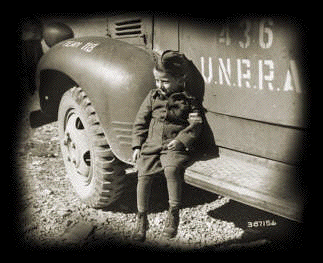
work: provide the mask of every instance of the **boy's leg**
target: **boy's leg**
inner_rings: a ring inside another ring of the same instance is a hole
[[[132,235],[132,237],[134,240],[143,242],[146,238],[146,232],[149,227],[149,223],[148,221],[147,214],[149,206],[149,201],[151,190],[151,186],[153,177],[151,176],[145,176],[138,174],[137,193],[137,206],[138,212],[136,218],[136,226]]]
[[[169,197],[169,206],[175,206],[179,207],[181,205],[182,193],[182,186],[184,179],[184,173],[186,165],[189,162],[190,158],[187,154],[175,151],[168,151],[162,154],[160,158],[166,179]]]
[[[137,193],[137,206],[138,212],[144,213],[142,212],[148,212],[149,206],[149,201],[151,192],[151,188],[153,177],[152,175],[142,175],[138,174]]]
[[[182,199],[182,188],[184,173],[184,168],[182,167],[178,167],[168,166],[170,167],[165,167],[164,172],[166,179],[169,198],[169,203],[170,207],[180,207]]]
[[[171,166],[169,167],[165,167],[164,171],[167,183],[168,192],[169,196],[169,208],[166,220],[165,227],[163,231],[163,236],[167,238],[172,238],[176,236],[179,223],[179,209],[181,204],[182,198],[182,186],[184,173],[184,169],[181,167],[175,167]]]

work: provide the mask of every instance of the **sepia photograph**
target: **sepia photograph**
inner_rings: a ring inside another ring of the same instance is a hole
[[[14,132],[11,155],[13,170],[10,187],[16,198],[12,203],[16,247],[24,251],[68,251],[89,252],[118,249],[145,252],[179,253],[192,252],[284,252],[299,251],[305,247],[305,223],[309,192],[306,176],[310,139],[311,95],[306,40],[308,29],[303,19],[286,15],[236,15],[207,17],[163,12],[136,12],[116,11],[91,14],[37,14],[19,18],[18,29],[17,69],[18,83],[15,93],[19,101],[14,116]]]

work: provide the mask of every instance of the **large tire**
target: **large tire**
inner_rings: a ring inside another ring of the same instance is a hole
[[[125,180],[125,165],[115,157],[107,142],[103,129],[100,124],[97,114],[85,92],[80,87],[73,87],[65,92],[61,100],[58,113],[58,125],[61,149],[66,169],[67,176],[73,186],[75,191],[82,200],[91,207],[102,208],[107,206],[116,201],[123,192]]]

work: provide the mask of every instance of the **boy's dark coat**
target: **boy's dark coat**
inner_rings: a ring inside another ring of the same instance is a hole
[[[191,160],[201,158],[208,151],[214,151],[216,148],[211,131],[206,121],[203,109],[200,103],[194,97],[190,96],[184,91],[171,94],[169,98],[159,95],[158,90],[152,90],[148,95],[142,104],[137,114],[133,130],[132,148],[141,148],[141,155],[138,165],[138,170],[145,174],[159,172],[165,165],[174,166],[187,165]],[[174,139],[180,141],[184,146],[182,151],[170,152],[167,148],[167,144]],[[203,124],[195,122],[188,123],[188,115],[192,112],[198,112],[203,120]],[[163,155],[163,165],[160,161],[159,155]]]

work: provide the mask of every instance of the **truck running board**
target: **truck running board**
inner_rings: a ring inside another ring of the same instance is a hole
[[[302,221],[302,216],[303,202],[300,186],[296,183],[301,179],[297,177],[297,172],[296,167],[279,162],[252,156],[242,153],[220,148],[220,157],[196,162],[186,170],[185,177],[185,182],[203,189],[209,191],[232,198],[232,199],[283,217],[300,222]]]

